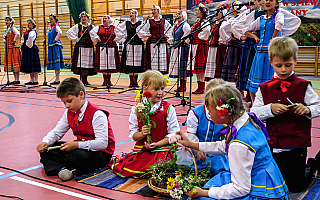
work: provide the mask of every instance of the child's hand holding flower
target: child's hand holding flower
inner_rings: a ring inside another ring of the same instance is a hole
[[[194,187],[191,191],[185,193],[187,196],[193,199],[194,198],[205,197],[209,197],[208,194],[208,190],[204,190],[198,187]]]
[[[46,147],[48,147],[48,144],[45,142],[41,142],[37,147],[37,151],[40,153],[44,152]]]
[[[271,110],[274,115],[279,115],[284,113],[288,111],[289,109],[286,108],[286,105],[278,103],[274,103],[276,104],[271,104]]]
[[[143,127],[142,125],[142,131],[141,131],[143,136],[145,136],[151,133],[148,132],[148,125],[144,125]]]
[[[67,142],[61,145],[63,147],[59,150],[65,151],[69,151],[68,152],[78,148],[78,142]]]
[[[148,144],[150,143],[145,142],[145,147],[149,150],[153,150],[153,149],[158,147],[159,146],[158,143],[154,143]]]

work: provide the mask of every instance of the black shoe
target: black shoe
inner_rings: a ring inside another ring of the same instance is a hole
[[[316,173],[317,167],[317,162],[315,158],[309,158],[307,162],[305,172],[305,176],[306,178],[308,183],[310,183],[310,182],[314,176],[315,171]]]
[[[38,85],[39,84],[38,81],[37,82],[33,82],[32,85]]]
[[[20,84],[20,81],[14,81],[12,82],[10,83],[12,84]]]
[[[59,85],[60,83],[60,81],[55,81],[51,83],[49,84],[51,85]]]
[[[25,85],[33,85],[34,82],[28,81],[30,82],[26,82]]]

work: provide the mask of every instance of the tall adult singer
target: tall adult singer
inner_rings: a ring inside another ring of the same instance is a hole
[[[205,90],[205,72],[209,45],[208,44],[208,39],[210,35],[210,26],[207,26],[200,30],[194,33],[194,39],[192,44],[191,45],[192,50],[193,54],[191,60],[188,61],[188,70],[194,74],[196,74],[197,78],[198,87],[196,91],[192,92],[194,94],[203,94]],[[196,13],[197,21],[193,24],[192,29],[193,30],[194,30],[200,27],[205,23],[208,23],[206,18],[208,14],[208,9],[209,8],[205,7],[201,2],[198,7],[198,11]],[[190,71],[190,65],[192,63],[192,68]],[[190,49],[189,53],[189,55],[191,51]],[[188,56],[189,58],[190,60],[190,56]]]
[[[180,79],[180,83],[179,87],[176,91],[180,92],[185,91],[186,91],[186,86],[187,78],[188,76],[186,72],[187,62],[188,58],[187,58],[189,50],[189,44],[183,43],[181,47],[171,49],[171,54],[169,67],[169,71],[170,77],[174,78],[178,78]],[[177,42],[183,37],[187,35],[191,32],[191,28],[189,24],[186,22],[187,18],[187,14],[185,11],[179,10],[178,10],[176,14],[177,23],[173,26],[172,34],[173,38],[173,40],[172,45],[173,45]]]
[[[91,84],[87,81],[87,77],[91,75],[95,75],[96,73],[93,66],[94,62],[94,47],[90,37],[89,32],[95,27],[89,23],[90,15],[86,11],[80,12],[79,18],[81,18],[81,22],[77,24],[70,28],[67,32],[67,36],[69,40],[73,40],[77,42],[74,47],[74,52],[72,58],[72,66],[71,70],[72,70],[74,74],[80,75],[81,80],[84,85],[89,85]],[[81,40],[79,41],[80,36]]]
[[[90,36],[93,42],[97,43],[96,46],[95,64],[94,65],[95,71],[103,73],[103,82],[102,86],[114,86],[111,82],[111,73],[115,73],[119,72],[120,68],[120,57],[117,44],[115,40],[117,35],[113,34],[115,28],[112,24],[112,18],[108,15],[104,15],[102,19],[102,24],[96,27],[90,32]],[[108,39],[109,39],[107,46],[107,48],[103,48]]]
[[[138,11],[132,8],[129,13],[130,21],[126,21],[120,24],[115,31],[116,35],[119,40],[125,40],[122,47],[123,51],[121,59],[120,72],[122,73],[129,74],[130,79],[130,83],[129,88],[133,88],[139,87],[138,82],[137,84],[138,74],[144,72],[143,66],[144,60],[143,61],[144,55],[144,46],[143,39],[141,39],[136,35],[137,27],[141,25],[141,21],[137,21]],[[134,36],[133,40],[131,38]]]
[[[20,35],[19,31],[13,26],[15,21],[10,15],[5,18],[6,28],[3,38],[3,42],[5,43],[7,50],[6,48],[4,59],[5,59],[4,64],[4,71],[7,72],[13,72],[14,76],[14,81],[11,82],[11,84],[20,84],[19,76],[20,72],[21,60],[21,53],[19,44],[16,42]]]
[[[146,45],[146,53],[144,61],[144,70],[148,69],[157,70],[164,74],[168,74],[169,60],[169,54],[167,46],[167,41],[169,44],[172,39],[172,35],[171,24],[166,20],[162,18],[161,13],[161,9],[159,6],[153,5],[152,10],[152,15],[153,15],[152,19],[147,20],[144,26],[142,24],[137,28],[138,30],[142,27],[138,34],[139,38],[148,38]],[[156,43],[161,37],[160,46],[154,47]],[[165,37],[162,37],[165,31],[166,31]]]

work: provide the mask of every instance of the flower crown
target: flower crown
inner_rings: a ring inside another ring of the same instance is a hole
[[[89,19],[90,17],[90,16],[86,11],[82,11],[79,15],[79,18],[81,18],[81,15],[86,15]]]
[[[134,12],[137,17],[138,15],[138,11],[136,9],[132,9],[130,10]]]
[[[221,98],[219,98],[217,104],[216,109],[217,109],[219,113],[222,118],[225,117],[225,116],[228,112],[230,116],[231,112],[232,114],[233,106],[228,103],[232,100],[235,100],[235,98],[231,97],[233,98],[228,99],[226,103],[227,104],[224,104]]]
[[[203,4],[201,2],[198,6],[199,10],[202,12],[208,13],[208,8]],[[202,10],[201,11],[201,9],[202,9]]]
[[[31,18],[30,18],[26,21],[30,21],[35,27],[37,25],[35,20]]]
[[[14,24],[15,20],[10,16],[7,16],[5,17],[9,19],[11,24]]]
[[[58,23],[59,20],[56,14],[52,14],[52,13],[48,16],[50,17],[51,15]]]

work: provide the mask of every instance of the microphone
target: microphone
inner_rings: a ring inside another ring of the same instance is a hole
[[[26,29],[28,28],[26,27],[22,27]]]
[[[149,20],[150,16],[146,16],[148,17],[146,18],[145,23]]]
[[[249,1],[249,2],[237,4],[233,4],[232,6],[239,6],[240,9],[242,6],[249,6],[254,5],[254,2]]]
[[[45,21],[48,23],[50,23],[50,21]]]
[[[176,20],[182,18],[179,16],[173,19],[175,22]]]
[[[98,21],[95,19],[91,19],[91,21]]]
[[[123,19],[115,19],[117,20],[121,22],[122,21],[126,21]]]

